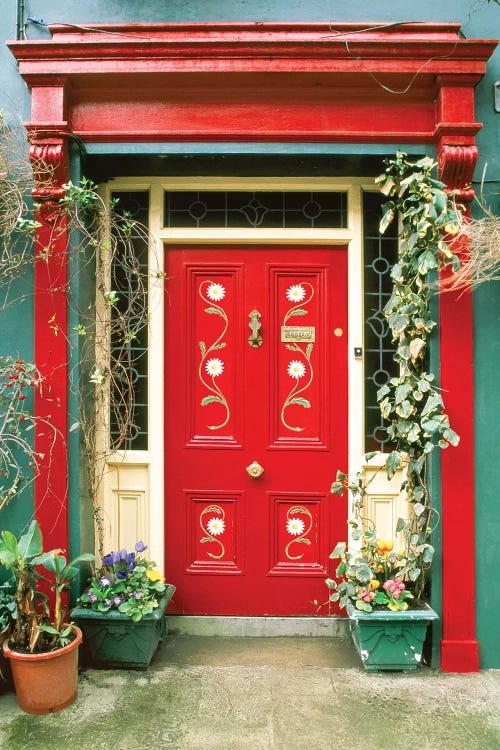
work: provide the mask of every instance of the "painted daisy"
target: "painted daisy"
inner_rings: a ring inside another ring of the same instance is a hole
[[[207,530],[211,535],[216,536],[223,534],[225,530],[225,523],[223,519],[216,517],[211,517],[207,523]]]
[[[209,299],[216,302],[221,301],[225,296],[226,292],[225,287],[218,283],[211,283],[208,287],[206,294]]]
[[[306,292],[304,288],[301,284],[297,284],[289,287],[286,292],[286,296],[289,301],[294,303],[298,303],[302,302],[306,295]]]
[[[287,369],[288,375],[292,378],[297,379],[302,378],[305,374],[305,366],[301,361],[297,360],[292,360],[289,364]]]
[[[214,377],[221,375],[224,370],[224,365],[223,361],[218,358],[210,358],[205,364],[205,369],[208,375]]]
[[[287,531],[290,535],[297,536],[302,534],[304,530],[305,526],[304,521],[297,517],[292,517],[288,519],[286,527]]]

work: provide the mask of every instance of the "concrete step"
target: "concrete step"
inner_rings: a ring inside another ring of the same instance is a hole
[[[168,622],[169,632],[174,635],[191,636],[251,637],[313,637],[348,638],[348,619],[339,617],[247,617],[172,615],[168,615]]]

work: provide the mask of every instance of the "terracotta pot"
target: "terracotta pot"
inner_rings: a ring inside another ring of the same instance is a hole
[[[82,640],[82,632],[77,626],[73,625],[73,629],[76,637],[70,644],[55,651],[33,654],[18,652],[10,649],[8,641],[4,642],[3,647],[4,655],[10,659],[17,698],[22,710],[31,714],[45,714],[60,710],[74,702],[77,694],[78,678],[78,648]]]
[[[9,661],[3,656],[3,643],[10,637],[10,626],[7,626],[4,630],[0,631],[0,693],[10,689],[12,685],[12,678]]]

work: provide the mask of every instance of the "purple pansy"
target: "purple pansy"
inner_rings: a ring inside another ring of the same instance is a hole
[[[135,564],[135,554],[136,553],[132,552],[126,555],[125,561],[129,566],[133,564]]]
[[[124,548],[123,547],[120,551],[119,555],[120,557],[120,561],[126,561],[126,560],[128,553],[126,549]]]
[[[115,607],[119,607],[123,602],[124,601],[124,597],[122,596],[115,596],[113,599],[113,603]]]
[[[87,596],[90,602],[92,603],[96,602],[98,598],[96,594],[93,592],[89,590],[87,593]]]
[[[114,564],[118,564],[116,563],[120,562],[120,552],[113,552],[111,553],[112,557],[112,563]]]
[[[118,570],[116,573],[116,577],[119,579],[125,579],[128,577],[129,573],[127,570]]]
[[[140,540],[136,542],[135,547],[136,552],[140,553],[144,552],[147,548],[147,545],[144,544],[143,541]]]
[[[105,566],[109,566],[113,565],[114,561],[113,557],[114,553],[112,552],[107,554],[102,558],[102,561]]]

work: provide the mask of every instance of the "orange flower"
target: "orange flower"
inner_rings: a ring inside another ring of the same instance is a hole
[[[369,583],[369,589],[372,591],[378,589],[380,585],[380,581],[379,581],[376,579],[372,579]]]
[[[377,545],[376,552],[380,555],[385,556],[389,554],[392,550],[394,546],[394,541],[386,541],[381,539],[377,539]]]

